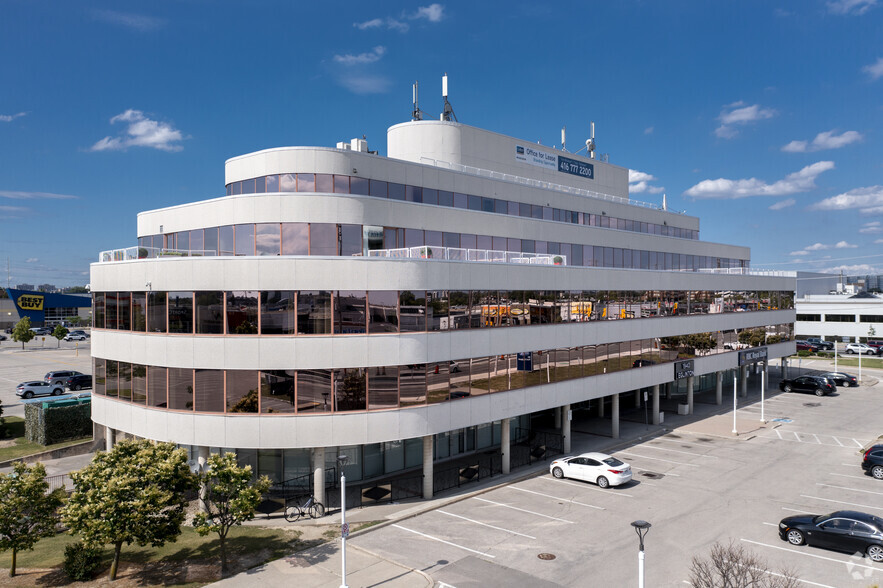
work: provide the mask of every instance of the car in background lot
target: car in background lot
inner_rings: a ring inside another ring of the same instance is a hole
[[[866,344],[862,343],[849,343],[846,347],[845,353],[850,354],[876,355],[877,351],[872,347]]]
[[[3,341],[7,339],[7,336],[4,334],[0,334],[0,341]]]
[[[840,386],[857,387],[859,384],[856,377],[843,372],[826,372],[819,375],[834,382],[835,385]]]
[[[45,327],[34,327],[30,329],[36,336],[42,336],[51,335],[52,329]]]
[[[817,345],[813,344],[808,341],[804,340],[796,340],[795,342],[797,351],[808,351],[815,352],[819,351],[819,347]]]
[[[82,330],[77,329],[69,331],[69,334],[74,335],[81,335],[86,338],[90,338],[90,334]]]
[[[64,387],[74,391],[79,391],[85,388],[92,389],[92,376],[90,375],[81,374],[79,375],[71,376],[64,381]]]
[[[84,375],[80,372],[67,370],[69,371],[53,371],[46,373],[43,380],[49,384],[62,386],[63,387],[67,379],[73,376]]]
[[[600,488],[622,485],[632,480],[632,472],[629,464],[625,463],[614,457],[601,453],[585,453],[578,456],[572,456],[554,460],[550,465],[550,473],[557,479],[572,478],[596,483]]]
[[[819,338],[807,338],[806,340],[807,342],[816,346],[821,350],[834,350],[834,342],[830,341],[825,341]]]
[[[779,388],[785,392],[810,392],[820,396],[832,393],[836,391],[836,385],[829,379],[819,376],[802,376],[792,379],[784,379],[779,384]]]
[[[47,395],[56,396],[64,394],[64,387],[58,384],[53,384],[43,381],[31,381],[19,384],[16,389],[16,395],[24,399],[29,399],[35,396]]]
[[[883,562],[883,518],[856,511],[837,511],[826,515],[797,515],[784,518],[779,524],[779,537],[795,546],[805,544],[850,553],[861,552],[874,562]]]
[[[877,354],[879,355],[883,354],[883,340],[869,340],[865,343],[869,346],[875,349]]]
[[[63,339],[65,341],[84,341],[88,338],[84,334],[80,333],[75,333],[71,332],[66,335]]]
[[[879,444],[872,446],[864,452],[863,459],[861,466],[864,471],[870,473],[876,480],[883,480],[883,444]]]

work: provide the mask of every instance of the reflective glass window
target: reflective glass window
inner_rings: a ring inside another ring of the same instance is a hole
[[[468,208],[468,200],[470,197],[465,194],[461,193],[454,193],[453,199],[454,197],[453,205],[455,208],[466,209]]]
[[[187,368],[169,368],[168,372],[169,384],[168,409],[193,411],[193,369]]]
[[[423,190],[423,203],[429,204],[438,205],[439,202],[438,197],[438,190],[425,188]]]
[[[474,210],[478,211],[482,210],[482,199],[480,196],[472,195],[468,195],[468,207],[470,210]]]
[[[226,296],[226,330],[227,334],[245,335],[258,333],[258,291],[227,291]]]
[[[369,195],[369,182],[366,178],[352,177],[350,179],[350,193],[358,195]]]
[[[355,411],[366,410],[366,368],[345,368],[334,371],[335,391],[334,389],[335,401],[335,405],[334,409],[336,412]]]
[[[400,406],[405,407],[419,405],[424,405],[426,402],[426,364],[417,364],[400,366],[400,376],[399,381],[400,393]]]
[[[297,192],[316,192],[315,181],[315,174],[309,173],[297,173]]]
[[[315,174],[315,192],[328,193],[333,192],[333,179],[332,175],[328,174]]]
[[[373,180],[373,178],[370,182],[370,196],[383,198],[387,198],[388,194],[388,186],[387,182],[378,180]]]
[[[282,223],[281,234],[281,251],[282,255],[308,255],[309,251],[309,223]]]
[[[247,179],[249,180],[244,180],[240,182],[241,186],[241,194],[253,194],[255,190],[255,184],[254,179]]]
[[[195,370],[195,389],[194,408],[196,412],[207,412],[222,413],[224,410],[224,373],[222,370],[200,369]]]
[[[260,223],[255,226],[255,242],[257,255],[280,255],[280,223]]]
[[[439,205],[443,206],[452,207],[454,203],[453,200],[453,192],[439,190],[438,195],[439,201]]]
[[[243,224],[235,225],[235,255],[240,256],[250,256],[255,254],[255,241],[254,224]]]
[[[218,291],[201,291],[196,293],[195,298],[195,322],[197,334],[219,334],[223,333],[223,293]]]
[[[190,242],[189,238],[191,232],[187,231],[176,233],[176,243],[175,248],[179,250],[186,251],[190,249]]]
[[[148,406],[160,408],[167,408],[167,369],[164,367],[148,366]]]
[[[279,178],[280,192],[297,192],[297,181],[296,174],[281,174]]]
[[[143,405],[146,403],[147,393],[147,368],[145,365],[135,364],[131,364],[132,386],[132,403]]]
[[[334,313],[335,327],[334,332],[337,334],[362,334],[366,332],[366,291],[338,291],[335,296],[335,308]]]
[[[273,370],[260,372],[261,382],[261,413],[295,413],[295,370]]]
[[[117,292],[107,292],[105,295],[105,328],[110,329],[118,329],[117,310]]]
[[[441,247],[443,244],[442,231],[436,231],[424,230],[424,244],[428,245]]]
[[[363,233],[362,225],[356,224],[340,224],[340,255],[345,256],[361,255],[363,252],[363,245],[362,241]]]
[[[333,402],[331,398],[332,380],[332,370],[298,370],[296,375],[297,389],[297,413],[322,412],[331,412]]]
[[[118,309],[117,313],[118,321],[118,328],[121,330],[131,330],[131,294],[128,292],[121,292],[117,294],[117,301]]]
[[[148,331],[165,333],[167,329],[166,292],[149,292],[147,296],[148,312]]]
[[[93,324],[95,328],[105,328],[106,323],[105,320],[105,301],[106,297],[104,292],[97,292],[93,294]]]
[[[119,362],[112,360],[106,360],[106,388],[105,392],[108,397],[118,397],[119,377],[119,372],[118,370]]]
[[[170,292],[168,303],[168,324],[170,333],[193,333],[193,292]]]
[[[297,329],[299,334],[326,334],[331,333],[332,305],[332,296],[330,291],[299,291],[297,303]]]
[[[203,249],[208,252],[213,252],[214,254],[218,254],[218,227],[211,227],[203,230],[203,234],[204,240],[203,245]]]
[[[266,193],[274,193],[279,192],[279,175],[270,175],[266,177]]]
[[[427,364],[427,403],[431,404],[448,401],[449,397],[450,380],[449,365],[449,361],[429,363]]]
[[[197,229],[195,230],[191,230],[189,233],[190,250],[194,252],[200,252],[204,250],[204,229]]]
[[[427,330],[432,331],[448,330],[449,314],[449,304],[447,291],[441,290],[436,291],[427,291],[426,296],[427,303],[426,307],[427,311],[426,318]]]
[[[388,183],[388,196],[390,199],[404,201],[406,198],[406,194],[405,185],[396,183]]]
[[[400,293],[399,304],[399,308],[400,332],[422,332],[426,330],[426,295],[425,291],[413,291],[405,290]]]
[[[235,254],[234,243],[234,227],[230,225],[219,227],[219,254],[223,256],[231,256]]]
[[[310,223],[310,256],[334,256],[338,255],[338,232],[337,225],[333,223]]]
[[[372,410],[393,409],[398,407],[398,366],[376,366],[368,369],[368,409]]]
[[[258,372],[254,370],[226,370],[226,401],[227,413],[257,413],[259,401],[258,391],[259,383]]]
[[[398,319],[397,315],[398,297],[398,291],[369,291],[368,296],[369,322],[368,327],[369,333],[383,333],[385,332],[394,333],[398,332]]]
[[[419,203],[423,202],[422,188],[418,186],[414,186],[408,185],[406,188],[405,200],[411,202]]]
[[[342,193],[346,194],[350,193],[350,180],[349,176],[337,175],[333,175],[333,183],[334,193]]]
[[[101,358],[93,358],[93,394],[100,395],[106,395],[106,361]]]
[[[261,334],[273,334],[292,335],[296,333],[296,291],[261,291]]]

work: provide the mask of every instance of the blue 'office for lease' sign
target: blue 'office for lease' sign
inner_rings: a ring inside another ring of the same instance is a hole
[[[591,179],[594,179],[593,172],[593,165],[591,164],[561,156],[558,156],[558,171]]]

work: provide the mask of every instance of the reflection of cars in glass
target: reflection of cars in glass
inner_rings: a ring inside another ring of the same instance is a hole
[[[556,478],[572,478],[596,483],[600,487],[617,486],[629,482],[632,478],[632,472],[629,465],[612,456],[601,453],[586,453],[579,456],[567,457],[555,460],[550,464],[550,473]]]
[[[635,368],[654,365],[657,363],[652,360],[642,359],[638,359],[633,362],[632,367]]]
[[[793,545],[808,545],[851,553],[861,552],[874,562],[883,562],[883,518],[855,511],[837,511],[826,515],[797,515],[784,518],[779,524],[779,536]]]
[[[795,391],[798,392],[809,392],[814,393],[818,396],[822,396],[836,391],[836,387],[832,381],[820,376],[803,376],[796,378],[783,380],[779,383],[779,387],[782,391],[787,392]]]
[[[863,456],[862,466],[863,470],[871,474],[876,480],[883,480],[883,444],[879,444],[873,446],[866,450]]]
[[[16,395],[24,399],[29,399],[35,396],[46,395],[56,396],[64,393],[63,387],[59,384],[53,384],[43,381],[31,381],[19,384],[16,389]]]
[[[843,386],[856,387],[859,385],[856,377],[842,372],[826,372],[819,375],[832,381],[836,386]]]
[[[64,385],[67,388],[74,391],[79,391],[85,388],[92,389],[92,376],[82,374],[69,377],[65,380]]]

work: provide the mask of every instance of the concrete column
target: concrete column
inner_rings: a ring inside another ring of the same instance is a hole
[[[688,414],[692,415],[694,410],[694,376],[687,377],[687,394]]]
[[[619,417],[619,394],[612,394],[612,406],[611,410],[612,430],[611,428],[613,438],[617,440],[620,436]]]
[[[556,430],[560,430],[562,425],[562,416],[560,407],[556,407],[554,410],[554,420],[555,418],[554,427]]]
[[[597,415],[600,419],[605,417],[605,401],[604,397],[599,397],[601,398],[598,398],[599,403],[597,411]]]
[[[740,397],[747,397],[747,388],[748,374],[748,370],[747,366],[742,366],[740,369]]]
[[[567,404],[561,407],[562,417],[562,426],[563,446],[563,450],[565,454],[569,453],[571,450],[571,424],[570,415],[571,405]]]
[[[722,388],[723,374],[719,370],[716,374],[716,402],[717,406],[722,404]]]
[[[640,409],[641,405],[641,389],[638,389],[634,391],[634,395],[635,407]]]
[[[198,472],[201,474],[207,470],[207,463],[210,453],[208,446],[198,446],[198,453],[197,461],[198,465]],[[207,512],[205,501],[207,494],[207,488],[204,482],[200,484],[199,491],[199,503],[198,505],[200,512]]]
[[[660,387],[658,384],[653,386],[652,391],[652,425],[659,425],[659,413],[660,391]]]
[[[113,448],[115,441],[115,435],[116,431],[112,428],[105,426],[105,451],[110,452]]]
[[[423,499],[432,499],[434,490],[433,457],[434,435],[428,435],[423,437]]]
[[[673,384],[672,382],[669,382],[665,384],[665,394],[666,400],[671,400],[672,396]]]
[[[324,474],[326,458],[326,452],[324,447],[317,447],[312,450],[313,486],[313,494],[316,500],[324,505],[326,504],[325,485],[325,474]]]
[[[502,468],[502,473],[505,475],[510,473],[510,423],[509,419],[503,419],[501,422],[501,446]]]

